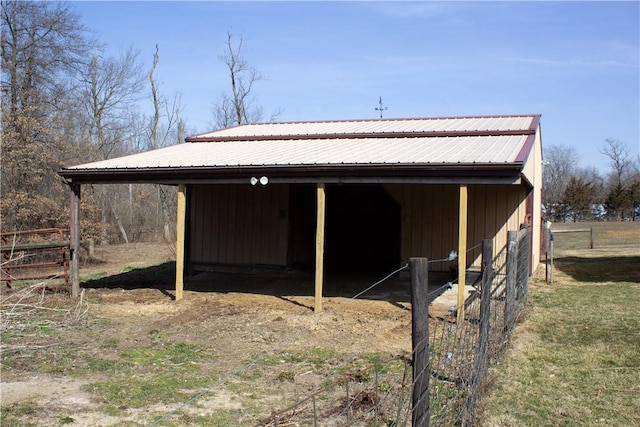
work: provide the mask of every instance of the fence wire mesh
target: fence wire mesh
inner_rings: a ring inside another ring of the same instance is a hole
[[[224,382],[228,388],[239,387],[262,369],[277,369],[304,358],[308,366],[308,372],[291,372],[284,370],[276,376],[277,381],[273,386],[273,411],[255,425],[264,426],[410,426],[414,415],[412,411],[419,406],[413,401],[414,377],[418,377],[412,367],[413,354],[409,352],[398,354],[379,352],[369,354],[366,350],[380,335],[398,327],[390,320],[381,319],[354,339],[351,353],[324,354],[322,349],[309,349],[304,355],[289,350],[289,345],[304,338],[304,330],[298,331],[234,373],[193,398],[194,402],[212,392]],[[429,326],[426,369],[429,375],[428,400],[428,426],[473,426],[476,405],[482,394],[487,368],[499,361],[507,347],[508,341],[526,299],[529,270],[529,239],[527,229],[509,233],[509,244],[483,262],[483,270],[466,299],[463,320],[459,322],[457,316],[429,317],[425,319]],[[340,307],[312,322],[312,327],[331,327],[332,317]],[[405,266],[358,292],[350,300],[358,298],[371,289],[384,283]],[[445,285],[433,286],[429,301],[451,285],[451,281]],[[411,348],[411,327],[405,333],[407,348]],[[152,425],[158,425],[169,417],[169,413]]]

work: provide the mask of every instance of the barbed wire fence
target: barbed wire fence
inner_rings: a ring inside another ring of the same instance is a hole
[[[485,385],[487,368],[499,361],[507,347],[508,341],[526,300],[529,271],[529,234],[527,228],[516,232],[509,232],[508,244],[493,257],[492,240],[484,240],[482,246],[482,270],[466,300],[464,308],[464,320],[458,323],[455,311],[444,317],[425,316],[412,320],[413,328],[407,328],[404,346],[413,350],[398,354],[366,353],[379,336],[398,327],[396,322],[383,319],[354,342],[350,354],[317,354],[308,372],[297,373],[293,376],[315,375],[314,382],[296,383],[286,391],[276,386],[274,392],[280,398],[271,413],[255,422],[256,426],[282,427],[287,426],[471,426],[475,417],[476,405]],[[297,330],[254,358],[154,421],[151,426],[161,425],[189,405],[194,404],[232,381],[251,381],[241,377],[260,364],[274,364],[298,357],[286,350],[303,337],[306,332],[324,322],[328,322],[347,305],[406,269],[411,269],[408,263],[366,287],[334,308],[324,312],[307,325]],[[431,290],[425,273],[425,293],[419,296],[425,306],[445,289],[455,285],[455,280]],[[417,325],[429,331],[417,341],[410,333]],[[437,260],[422,260],[427,265],[453,260],[450,256]],[[281,373],[285,380],[290,374]],[[417,308],[412,306],[412,317]]]

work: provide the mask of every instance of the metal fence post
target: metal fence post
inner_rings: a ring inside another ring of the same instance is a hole
[[[428,294],[428,262],[426,258],[413,258],[409,259],[411,288],[412,322],[413,374],[413,392],[412,427],[428,427],[430,422],[429,385],[430,376],[429,361],[429,341]]]

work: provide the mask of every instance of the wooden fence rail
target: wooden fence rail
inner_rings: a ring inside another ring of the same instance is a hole
[[[594,249],[594,229],[592,228],[584,228],[586,229],[565,230],[555,230],[551,231],[555,234],[564,233],[578,233],[582,232],[586,233],[590,233],[590,249]]]

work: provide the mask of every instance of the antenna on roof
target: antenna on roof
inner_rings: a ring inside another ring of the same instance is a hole
[[[380,112],[380,119],[384,118],[383,117],[383,111],[385,111],[389,108],[388,107],[384,107],[383,109],[383,102],[381,97],[380,95],[379,102],[379,107],[376,107],[375,110]]]

